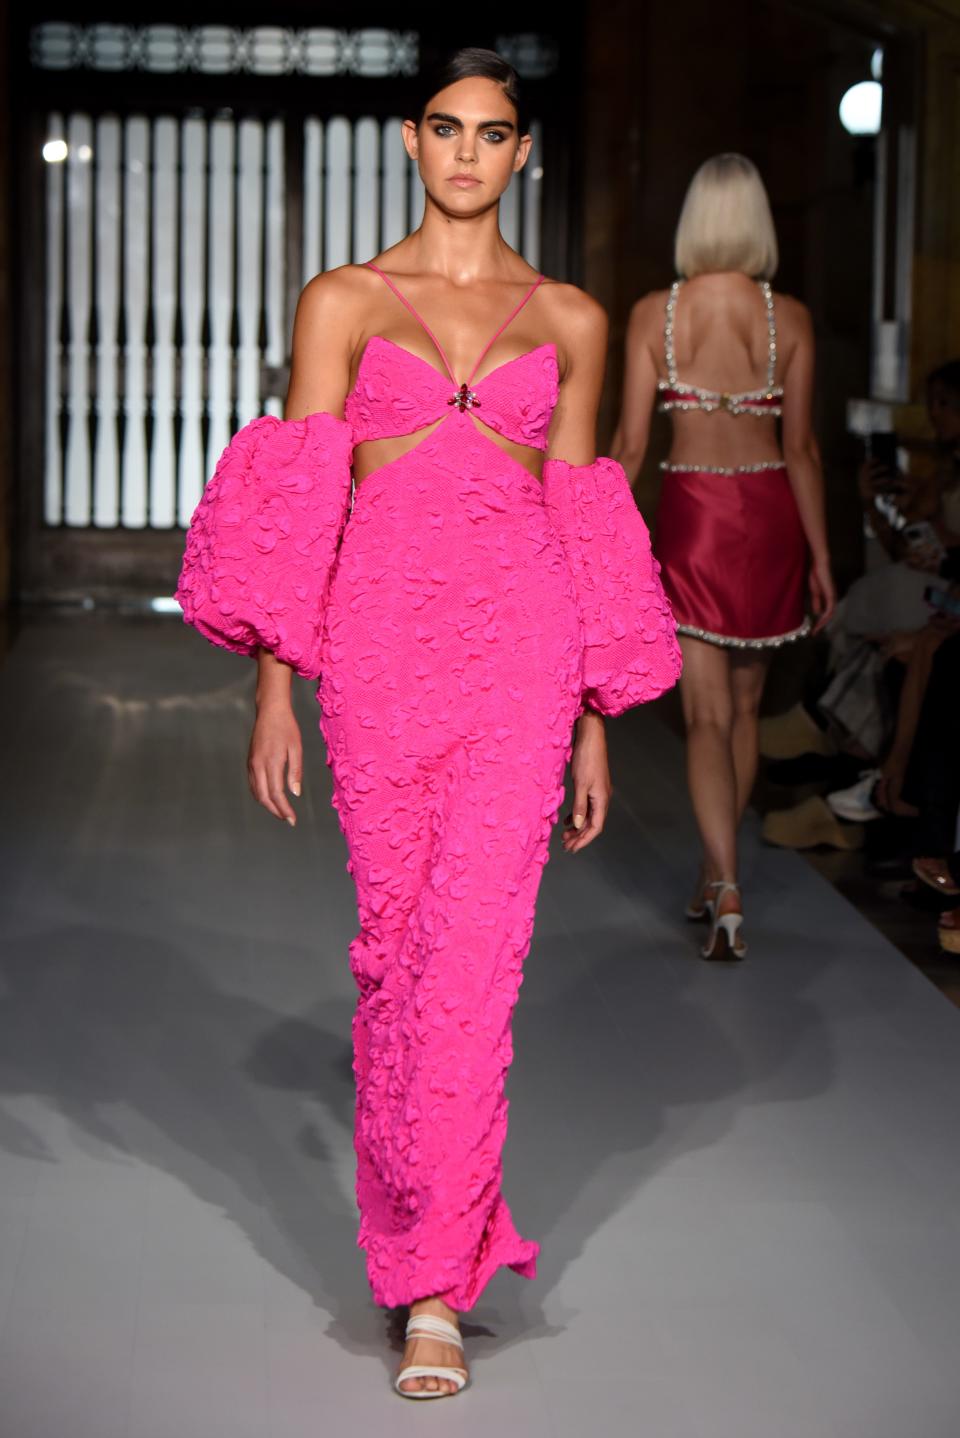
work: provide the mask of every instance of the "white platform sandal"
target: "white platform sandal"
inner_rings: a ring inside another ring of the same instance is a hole
[[[740,894],[739,885],[730,881],[719,880],[708,883],[704,888],[714,896],[706,898],[706,906],[710,920],[710,931],[707,941],[699,951],[704,959],[720,960],[739,959],[747,954],[747,946],[740,932],[743,920],[742,912],[734,912],[718,915],[716,911],[721,897],[725,892],[730,891]]]
[[[467,1370],[463,1368],[438,1365],[408,1365],[397,1373],[394,1385],[402,1397],[415,1399],[453,1396],[462,1389],[468,1380]],[[409,1317],[405,1332],[406,1339],[419,1336],[437,1339],[454,1345],[463,1350],[462,1337],[455,1326],[439,1316],[425,1313]],[[434,1390],[423,1388],[406,1390],[400,1387],[400,1383],[408,1379],[431,1376],[456,1383],[455,1393],[450,1393],[441,1389]]]

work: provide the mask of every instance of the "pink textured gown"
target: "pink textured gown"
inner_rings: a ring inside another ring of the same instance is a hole
[[[661,693],[679,676],[679,647],[646,530],[619,465],[605,457],[583,467],[548,458],[540,481],[483,433],[483,425],[518,443],[544,449],[559,389],[556,347],[546,343],[472,378],[508,320],[491,340],[466,383],[459,386],[434,336],[448,374],[382,336],[368,340],[342,422],[324,411],[303,421],[255,420],[231,442],[193,517],[178,592],[185,619],[217,644],[250,655],[263,643],[301,673],[319,677],[320,723],[357,896],[359,931],[349,950],[358,996],[353,1024],[359,1235],[374,1300],[391,1308],[436,1293],[457,1310],[469,1309],[500,1265],[534,1278],[539,1244],[519,1235],[501,1190],[512,1016],[532,935],[536,895],[563,793],[574,722],[586,704],[610,715]],[[443,418],[436,430],[359,482],[349,514],[342,481],[350,447],[368,439],[411,434]]]

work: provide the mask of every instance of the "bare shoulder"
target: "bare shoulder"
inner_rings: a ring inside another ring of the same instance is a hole
[[[810,308],[796,297],[783,293],[773,292],[775,318],[778,331],[786,339],[797,339],[813,336],[813,323]]]
[[[628,319],[628,332],[637,338],[648,339],[654,334],[658,335],[662,332],[666,305],[670,294],[669,288],[649,292],[637,299],[630,308]]]
[[[371,281],[375,277],[364,265],[345,264],[316,275],[303,286],[298,303],[298,319],[302,318],[307,327],[322,326],[328,333],[332,326],[339,332],[350,332],[360,320],[372,290]]]
[[[551,322],[567,347],[572,350],[584,345],[606,347],[610,320],[603,305],[587,292],[572,284],[547,278],[541,287],[544,303],[548,306]]]

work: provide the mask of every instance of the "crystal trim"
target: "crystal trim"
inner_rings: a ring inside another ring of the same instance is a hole
[[[668,373],[667,380],[658,380],[658,391],[672,389],[696,397],[690,401],[679,400],[660,402],[657,410],[664,412],[674,408],[688,410],[701,409],[709,413],[723,408],[733,414],[750,413],[762,416],[778,416],[783,412],[779,405],[769,405],[761,410],[754,409],[749,401],[775,400],[783,396],[783,388],[774,384],[777,356],[777,341],[773,295],[769,282],[765,278],[757,281],[764,297],[768,330],[768,358],[766,387],[757,390],[731,393],[714,391],[680,381],[677,373],[674,345],[674,327],[677,298],[683,279],[677,278],[671,285],[666,305],[664,329],[665,360]]]
[[[657,406],[658,412],[665,413],[673,409],[688,410],[698,410],[709,413],[723,409],[734,415],[749,414],[758,418],[782,416],[782,407],[778,404],[769,404],[759,409],[754,401],[762,399],[772,400],[779,396],[776,390],[768,393],[758,391],[751,395],[738,395],[736,401],[743,400],[748,402],[736,403],[733,397],[723,396],[721,402],[712,403],[701,399],[687,401],[683,400],[672,400],[660,401]],[[677,388],[685,392],[698,393],[693,387],[678,384]],[[658,389],[669,389],[674,387],[667,382],[658,381]]]
[[[725,475],[734,475],[744,473],[754,473],[769,470],[778,470],[788,468],[782,459],[777,459],[731,467],[691,463],[684,464],[662,461],[659,466],[662,471],[671,473],[686,472],[698,472]]]
[[[804,637],[810,633],[812,626],[809,619],[805,619],[800,627],[781,635],[762,638],[741,638],[722,635],[683,623],[678,623],[676,627],[678,632],[721,646],[748,649],[775,648]]]

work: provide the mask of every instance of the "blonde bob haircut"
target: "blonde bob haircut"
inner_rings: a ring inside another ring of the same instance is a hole
[[[754,278],[772,279],[778,265],[778,245],[767,193],[757,167],[744,155],[728,152],[711,157],[698,168],[688,187],[676,230],[674,254],[676,273],[686,278],[709,272],[740,271]]]

